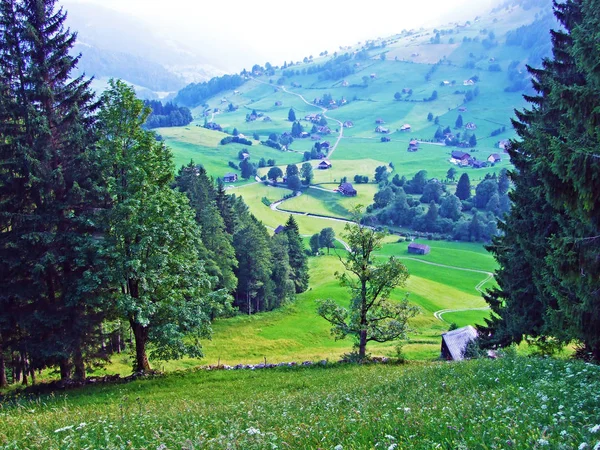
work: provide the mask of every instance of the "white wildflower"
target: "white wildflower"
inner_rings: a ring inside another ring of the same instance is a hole
[[[70,426],[66,426],[62,428],[57,429],[53,432],[57,433],[70,430],[74,428],[74,426],[72,425]]]
[[[600,429],[600,424],[596,424],[596,425],[589,429],[590,433],[595,433],[599,431]]]
[[[343,450],[343,446],[340,444],[339,444],[335,446],[334,449],[335,450]]]
[[[251,427],[246,430],[246,431],[248,435],[260,435],[261,433],[259,429],[252,427]]]
[[[540,446],[547,446],[549,445],[549,441],[545,439],[541,438],[539,439],[537,440],[539,441],[537,441]]]
[[[560,436],[564,436],[563,437],[567,435],[568,434],[566,430],[562,430],[560,433]]]
[[[397,448],[398,444],[394,443],[392,443],[388,448],[388,450],[395,450]]]
[[[578,450],[583,450],[587,448],[588,448],[588,444],[584,442],[582,443],[578,446]]]
[[[593,448],[593,450],[600,450],[600,441],[598,441]]]
[[[88,424],[84,422],[83,422],[81,423],[80,423],[76,429],[76,430],[80,430],[86,426]]]

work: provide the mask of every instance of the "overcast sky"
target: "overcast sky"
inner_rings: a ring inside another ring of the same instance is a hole
[[[70,0],[85,3],[95,3],[102,6],[124,12],[151,23],[178,40],[211,47],[218,46],[220,52],[239,54],[240,48],[269,59],[276,66],[285,60],[300,59],[311,54],[316,56],[323,50],[334,51],[341,45],[351,45],[363,40],[386,36],[408,29],[424,26],[441,25],[454,20],[471,20],[479,13],[487,10],[500,0],[418,0],[414,1],[400,0],[359,1],[353,0],[309,0],[294,2],[275,0],[104,0]]]

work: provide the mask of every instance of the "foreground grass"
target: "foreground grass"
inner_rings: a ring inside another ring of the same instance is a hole
[[[483,360],[459,363],[357,366],[346,365],[235,371],[204,371],[174,374],[165,377],[136,381],[126,385],[102,386],[31,400],[20,399],[2,406],[0,413],[0,449],[147,448],[174,449],[227,448],[231,449],[282,448],[364,449],[369,448],[402,449],[460,448],[596,448],[600,439],[600,367],[577,362],[528,358],[505,358],[497,361]]]

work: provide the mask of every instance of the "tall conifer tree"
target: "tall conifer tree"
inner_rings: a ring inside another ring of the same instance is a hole
[[[553,57],[544,61],[541,69],[529,68],[537,94],[526,98],[531,104],[531,110],[518,111],[514,125],[520,139],[512,143],[509,153],[516,169],[510,174],[516,188],[511,195],[513,208],[505,223],[500,225],[505,235],[494,240],[491,249],[501,266],[498,275],[499,288],[487,296],[488,301],[499,317],[487,325],[506,341],[518,341],[525,336],[553,337],[563,342],[574,340],[583,343],[583,350],[596,360],[600,360],[600,193],[600,107],[600,81],[597,63],[600,54],[597,44],[600,25],[600,2],[596,0],[570,0],[561,4],[555,4],[555,14],[564,27],[564,31],[552,31]]]
[[[3,311],[10,311],[4,319],[4,328],[9,328],[14,339],[11,347],[26,356],[35,368],[58,363],[64,378],[71,376],[71,365],[75,363],[75,375],[80,378],[85,376],[85,348],[103,317],[103,308],[95,302],[99,297],[93,293],[100,287],[95,272],[99,265],[97,248],[99,243],[92,236],[99,228],[94,206],[101,196],[90,157],[93,140],[94,111],[97,107],[87,81],[82,77],[71,80],[70,75],[79,59],[68,54],[75,42],[75,35],[64,28],[65,12],[56,9],[54,0],[8,0],[2,2],[0,17],[1,105],[0,143],[3,168],[0,172],[0,198],[2,202],[0,255],[3,288],[0,294],[0,301]]]

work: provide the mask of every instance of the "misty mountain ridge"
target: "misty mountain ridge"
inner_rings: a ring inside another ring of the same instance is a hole
[[[92,4],[72,3],[65,3],[68,27],[77,32],[77,42],[72,51],[73,54],[82,54],[76,75],[84,74],[95,77],[93,87],[97,90],[102,89],[109,78],[120,78],[136,87],[136,91],[140,97],[151,99],[163,98],[176,92],[189,83],[207,80],[224,73],[222,69],[217,68],[214,63],[192,48],[170,38],[164,38],[149,24],[143,23],[134,17],[106,8]]]

